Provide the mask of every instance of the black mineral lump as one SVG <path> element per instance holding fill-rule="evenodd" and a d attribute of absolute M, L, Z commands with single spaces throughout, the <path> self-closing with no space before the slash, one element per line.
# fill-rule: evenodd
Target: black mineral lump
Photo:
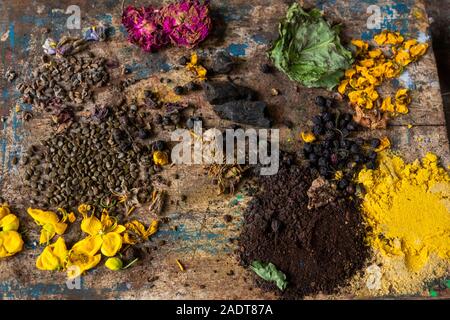
<path fill-rule="evenodd" d="M 217 74 L 227 74 L 232 71 L 234 64 L 233 58 L 225 51 L 219 51 L 215 56 L 213 60 L 212 65 L 211 67 L 213 72 Z"/>
<path fill-rule="evenodd" d="M 266 115 L 267 106 L 265 102 L 259 101 L 238 100 L 236 101 L 232 101 L 219 105 L 214 105 L 213 107 L 214 111 L 218 114 L 220 118 L 230 120 L 239 123 L 247 124 L 256 126 L 261 127 L 270 127 L 271 123 L 270 119 L 267 118 Z"/>
<path fill-rule="evenodd" d="M 326 98 L 325 98 L 322 96 L 317 96 L 315 99 L 315 104 L 320 107 L 325 107 L 326 105 Z"/>
<path fill-rule="evenodd" d="M 256 100 L 256 93 L 252 90 L 248 88 L 236 85 L 230 82 L 225 81 L 221 82 L 218 81 L 214 82 L 209 81 L 203 83 L 203 87 L 206 99 L 209 103 L 214 105 L 219 104 L 223 104 L 230 101 L 237 100 Z"/>

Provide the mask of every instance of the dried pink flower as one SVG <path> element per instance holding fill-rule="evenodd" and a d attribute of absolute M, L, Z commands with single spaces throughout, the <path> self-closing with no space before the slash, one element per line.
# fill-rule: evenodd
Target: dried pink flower
<path fill-rule="evenodd" d="M 160 11 L 151 7 L 143 7 L 137 8 L 129 5 L 124 11 L 122 17 L 122 23 L 128 31 L 128 39 L 130 42 L 139 46 L 147 52 L 152 52 L 157 50 L 164 46 L 168 43 L 168 37 L 158 22 L 160 19 Z"/>
<path fill-rule="evenodd" d="M 183 0 L 177 3 L 170 4 L 162 8 L 160 16 L 163 30 L 169 37 L 173 44 L 190 48 L 194 47 L 197 45 L 207 37 L 211 28 L 211 19 L 209 15 L 209 1 L 205 1 L 202 5 L 199 0 Z"/>

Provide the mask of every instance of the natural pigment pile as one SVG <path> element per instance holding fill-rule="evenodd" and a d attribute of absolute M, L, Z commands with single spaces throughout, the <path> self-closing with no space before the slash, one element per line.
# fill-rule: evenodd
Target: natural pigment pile
<path fill-rule="evenodd" d="M 251 201 L 244 215 L 244 224 L 239 243 L 239 254 L 242 264 L 246 266 L 256 261 L 273 264 L 286 275 L 287 287 L 282 293 L 282 298 L 295 299 L 318 293 L 330 294 L 342 286 L 363 267 L 368 255 L 368 249 L 365 244 L 365 234 L 358 202 L 348 199 L 342 199 L 316 209 L 308 209 L 308 191 L 313 180 L 309 170 L 297 165 L 288 165 L 284 163 L 276 175 L 260 178 L 258 182 L 262 189 Z M 275 285 L 265 281 L 262 286 L 267 289 L 275 289 Z"/>

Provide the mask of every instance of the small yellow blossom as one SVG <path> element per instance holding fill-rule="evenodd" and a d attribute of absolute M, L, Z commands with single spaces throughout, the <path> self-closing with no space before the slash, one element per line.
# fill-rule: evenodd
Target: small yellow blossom
<path fill-rule="evenodd" d="M 363 41 L 364 40 L 360 40 L 359 39 L 355 40 L 352 40 L 351 43 L 361 51 L 367 51 L 368 49 L 368 43 Z"/>
<path fill-rule="evenodd" d="M 88 252 L 92 255 L 101 250 L 102 254 L 109 257 L 113 256 L 121 249 L 123 241 L 121 235 L 126 229 L 123 225 L 118 225 L 115 218 L 109 216 L 108 210 L 104 209 L 100 220 L 92 214 L 91 216 L 84 216 L 81 225 L 82 231 L 90 235 L 73 246 L 78 249 L 78 251 Z"/>
<path fill-rule="evenodd" d="M 157 165 L 163 166 L 167 164 L 168 164 L 168 156 L 166 152 L 162 151 L 155 151 L 153 154 L 153 162 Z"/>
<path fill-rule="evenodd" d="M 340 171 L 336 171 L 335 174 L 334 179 L 336 180 L 340 180 L 344 177 L 343 172 L 339 170 Z"/>
<path fill-rule="evenodd" d="M 301 137 L 303 141 L 307 143 L 311 143 L 315 141 L 316 139 L 315 135 L 313 133 L 309 132 L 301 132 Z"/>
<path fill-rule="evenodd" d="M 380 152 L 386 149 L 390 148 L 391 144 L 391 143 L 388 137 L 384 137 L 380 139 L 380 144 L 375 150 L 376 152 Z"/>
<path fill-rule="evenodd" d="M 346 90 L 349 83 L 349 80 L 343 79 L 345 80 L 342 80 L 338 87 L 338 91 L 340 94 L 344 95 Z"/>
<path fill-rule="evenodd" d="M 191 55 L 191 59 L 189 63 L 187 63 L 186 68 L 190 71 L 192 72 L 197 76 L 195 77 L 201 81 L 207 80 L 206 79 L 207 71 L 203 66 L 199 65 L 198 61 L 198 57 L 196 53 L 194 53 Z"/>
<path fill-rule="evenodd" d="M 413 58 L 416 58 L 421 56 L 425 54 L 428 48 L 428 44 L 424 43 L 419 43 L 421 44 L 417 44 L 411 47 L 410 48 L 410 53 Z"/>
<path fill-rule="evenodd" d="M 404 50 L 399 50 L 395 56 L 395 62 L 399 64 L 401 66 L 405 66 L 411 63 L 412 61 L 412 59 L 408 51 Z"/>
<path fill-rule="evenodd" d="M 383 111 L 388 112 L 394 113 L 393 112 L 395 111 L 394 107 L 395 107 L 390 96 L 387 96 L 383 101 L 380 109 Z"/>

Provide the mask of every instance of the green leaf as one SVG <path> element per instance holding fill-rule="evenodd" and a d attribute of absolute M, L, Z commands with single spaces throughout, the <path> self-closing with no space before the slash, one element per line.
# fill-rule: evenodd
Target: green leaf
<path fill-rule="evenodd" d="M 287 286 L 286 275 L 282 272 L 277 269 L 274 264 L 270 263 L 265 263 L 256 260 L 250 266 L 251 270 L 255 272 L 258 276 L 267 281 L 272 281 L 276 283 L 277 287 L 281 290 L 285 290 Z"/>
<path fill-rule="evenodd" d="M 339 34 L 341 26 L 337 25 L 332 27 L 323 18 L 319 9 L 313 9 L 308 13 L 303 10 L 296 2 L 288 10 L 286 17 L 279 25 L 279 37 L 268 55 L 278 69 L 287 74 L 290 79 L 299 82 L 308 87 L 323 87 L 330 90 L 335 87 L 343 76 L 346 69 L 350 68 L 353 61 L 351 52 L 344 48 L 340 42 Z"/>

